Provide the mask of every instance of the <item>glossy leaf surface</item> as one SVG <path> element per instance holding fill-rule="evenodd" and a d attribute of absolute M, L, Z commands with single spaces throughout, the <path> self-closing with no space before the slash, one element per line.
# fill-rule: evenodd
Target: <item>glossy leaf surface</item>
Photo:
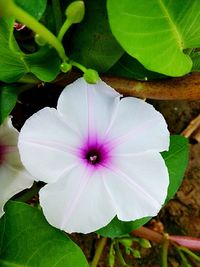
<path fill-rule="evenodd" d="M 67 235 L 49 225 L 40 211 L 26 204 L 18 202 L 9 202 L 6 207 L 6 212 L 0 221 L 0 266 L 3 267 L 13 266 L 18 267 L 42 267 L 47 266 L 72 267 L 76 266 L 87 267 L 89 266 L 81 250 L 75 243 L 71 241 Z"/>
<path fill-rule="evenodd" d="M 107 6 L 111 30 L 118 41 L 127 53 L 140 61 L 147 69 L 167 75 L 172 76 L 182 76 L 185 74 L 190 72 L 192 68 L 192 59 L 183 51 L 188 48 L 195 48 L 200 46 L 200 0 L 182 0 L 181 3 L 179 1 L 161 0 L 158 1 L 154 0 L 151 1 L 147 0 L 140 1 L 140 0 L 131 1 L 127 0 L 122 1 L 114 0 L 108 0 Z"/>

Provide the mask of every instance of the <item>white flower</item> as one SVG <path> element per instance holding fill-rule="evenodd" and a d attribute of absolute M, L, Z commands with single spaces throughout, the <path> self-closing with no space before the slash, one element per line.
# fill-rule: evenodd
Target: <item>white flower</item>
<path fill-rule="evenodd" d="M 22 129 L 19 138 L 19 149 L 23 163 L 33 176 L 47 183 L 40 191 L 40 202 L 46 217 L 50 224 L 67 232 L 76 232 L 89 233 L 106 225 L 116 216 L 123 221 L 128 221 L 137 219 L 147 216 L 153 216 L 157 214 L 165 200 L 169 181 L 168 172 L 164 162 L 159 152 L 167 150 L 169 145 L 169 133 L 163 116 L 150 105 L 141 100 L 130 97 L 120 99 L 120 95 L 114 90 L 101 81 L 96 84 L 88 84 L 81 78 L 66 87 L 59 97 L 57 108 L 44 108 L 28 119 Z"/>
<path fill-rule="evenodd" d="M 7 118 L 0 127 L 0 218 L 4 214 L 3 207 L 6 202 L 13 196 L 23 190 L 32 186 L 33 182 L 33 178 L 24 168 L 20 160 L 17 145 L 19 132 L 12 126 L 11 118 Z"/>

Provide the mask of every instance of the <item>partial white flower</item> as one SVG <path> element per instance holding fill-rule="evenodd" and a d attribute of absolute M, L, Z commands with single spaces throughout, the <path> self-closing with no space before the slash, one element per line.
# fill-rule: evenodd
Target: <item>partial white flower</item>
<path fill-rule="evenodd" d="M 169 181 L 168 172 L 164 161 L 159 152 L 167 150 L 169 145 L 169 133 L 163 116 L 150 105 L 139 99 L 127 97 L 120 100 L 120 95 L 110 87 L 101 81 L 96 84 L 88 84 L 81 78 L 66 87 L 59 97 L 57 108 L 44 108 L 28 119 L 22 129 L 19 138 L 19 149 L 23 163 L 33 176 L 47 183 L 40 191 L 40 202 L 46 217 L 50 224 L 67 232 L 79 232 L 86 233 L 94 231 L 106 225 L 116 216 L 123 221 L 129 221 L 148 216 L 153 216 L 157 214 L 165 200 Z"/>
<path fill-rule="evenodd" d="M 13 196 L 23 190 L 32 186 L 33 182 L 33 178 L 25 169 L 21 163 L 17 146 L 19 132 L 12 126 L 11 118 L 7 118 L 0 127 L 0 218 L 4 213 L 3 207 L 5 203 Z"/>

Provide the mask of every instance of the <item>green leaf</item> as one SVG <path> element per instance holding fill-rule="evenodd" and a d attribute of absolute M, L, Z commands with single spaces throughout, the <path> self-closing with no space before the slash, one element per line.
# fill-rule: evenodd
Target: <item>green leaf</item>
<path fill-rule="evenodd" d="M 138 228 L 148 222 L 151 218 L 152 217 L 147 217 L 136 220 L 135 221 L 127 222 L 120 221 L 116 216 L 108 225 L 104 227 L 97 231 L 97 234 L 99 234 L 103 236 L 112 238 L 121 236 L 125 234 L 129 233 L 134 230 Z"/>
<path fill-rule="evenodd" d="M 163 152 L 161 154 L 163 158 L 168 169 L 170 182 L 169 183 L 168 192 L 167 197 L 165 201 L 165 204 L 172 198 L 177 191 L 181 183 L 187 166 L 188 160 L 188 141 L 185 137 L 176 135 L 172 135 L 170 138 L 170 144 L 169 151 Z M 120 221 L 116 216 L 108 225 L 104 227 L 97 231 L 97 233 L 103 236 L 114 238 L 128 233 L 140 227 L 150 220 L 152 217 L 147 217 L 143 218 L 130 222 L 126 222 Z"/>
<path fill-rule="evenodd" d="M 27 12 L 38 20 L 41 18 L 46 8 L 47 2 L 47 0 L 15 0 L 15 2 L 16 4 Z"/>
<path fill-rule="evenodd" d="M 56 35 L 58 34 L 59 30 L 62 25 L 63 18 L 61 13 L 60 15 L 59 12 L 58 7 L 54 8 L 54 6 L 49 4 L 48 3 L 44 14 L 41 20 L 42 24 L 53 33 Z M 54 2 L 58 2 L 61 0 L 55 0 L 57 1 L 52 1 L 52 5 L 53 3 Z"/>
<path fill-rule="evenodd" d="M 37 78 L 45 82 L 49 82 L 55 79 L 59 73 L 60 71 L 60 64 L 61 62 L 59 57 L 57 53 L 53 48 L 50 48 L 47 46 L 43 47 L 42 47 L 39 51 L 32 54 L 26 55 L 24 55 L 24 58 L 28 65 L 30 69 L 30 72 L 34 74 Z"/>
<path fill-rule="evenodd" d="M 7 118 L 12 110 L 15 106 L 17 101 L 18 95 L 18 91 L 16 87 L 10 85 L 7 85 L 0 87 L 0 124 L 2 124 L 5 119 L 6 118 Z"/>
<path fill-rule="evenodd" d="M 200 52 L 195 52 L 191 54 L 191 58 L 193 62 L 193 64 L 192 71 L 195 72 L 195 71 L 198 72 L 200 71 Z"/>
<path fill-rule="evenodd" d="M 1 57 L 0 66 L 0 80 L 7 83 L 11 83 L 16 81 L 20 79 L 24 75 L 28 73 L 32 73 L 38 78 L 43 81 L 48 82 L 53 81 L 59 72 L 60 68 L 60 59 L 55 50 L 46 46 L 42 48 L 37 52 L 32 54 L 24 54 L 19 48 L 13 36 L 13 32 L 14 18 L 0 18 L 0 48 L 0 59 Z"/>
<path fill-rule="evenodd" d="M 167 75 L 172 76 L 182 76 L 185 74 L 190 72 L 192 68 L 192 61 L 188 54 L 184 54 L 184 49 L 200 47 L 200 0 L 182 0 L 180 5 L 180 1 L 162 0 L 155 1 L 143 0 L 133 0 L 135 1 L 125 0 L 121 1 L 115 0 L 108 0 L 107 5 L 109 20 L 112 32 L 120 44 L 128 54 L 139 60 L 147 69 Z"/>
<path fill-rule="evenodd" d="M 117 62 L 124 52 L 114 38 L 110 30 L 106 10 L 106 0 L 96 0 L 94 5 L 94 0 L 89 0 L 85 2 L 85 6 L 86 13 L 83 22 L 79 24 L 74 32 L 72 38 L 70 35 L 71 45 L 70 57 L 88 68 L 94 69 L 100 72 L 104 72 L 106 71 Z"/>
<path fill-rule="evenodd" d="M 0 48 L 1 46 L 0 53 L 0 59 L 1 57 L 0 66 L 0 80 L 6 82 L 10 83 L 16 81 L 29 71 L 29 69 L 25 62 L 23 58 L 23 54 L 20 50 L 13 36 L 13 31 L 14 19 L 12 18 L 0 18 Z"/>
<path fill-rule="evenodd" d="M 122 77 L 133 79 L 146 81 L 147 80 L 151 80 L 164 78 L 165 76 L 161 74 L 147 70 L 139 61 L 125 53 L 120 59 L 107 73 L 110 74 Z"/>
<path fill-rule="evenodd" d="M 181 184 L 188 162 L 188 141 L 185 137 L 177 135 L 172 135 L 170 139 L 170 146 L 169 151 L 163 152 L 161 154 L 165 161 L 165 163 L 168 169 L 170 180 L 170 184 L 169 184 L 167 197 L 165 203 L 166 203 L 174 196 Z"/>
<path fill-rule="evenodd" d="M 84 267 L 89 267 L 89 266 L 80 248 L 75 243 L 71 241 L 67 235 L 49 225 L 40 211 L 26 204 L 19 202 L 9 202 L 6 206 L 5 214 L 0 221 L 0 266 L 3 267 L 44 267 L 56 266 L 63 267 L 73 267 L 77 266 Z"/>

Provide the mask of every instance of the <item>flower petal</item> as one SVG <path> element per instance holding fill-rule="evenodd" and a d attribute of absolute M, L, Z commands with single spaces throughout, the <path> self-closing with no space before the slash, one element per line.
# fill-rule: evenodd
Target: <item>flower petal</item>
<path fill-rule="evenodd" d="M 0 143 L 4 148 L 2 157 L 2 161 L 0 165 L 0 218 L 4 214 L 3 207 L 6 202 L 13 196 L 23 190 L 32 186 L 33 182 L 33 178 L 24 168 L 20 160 L 20 159 L 17 147 L 18 135 L 18 131 L 13 127 L 12 123 L 11 118 L 7 118 L 0 127 Z"/>
<path fill-rule="evenodd" d="M 18 131 L 13 127 L 12 122 L 10 117 L 8 117 L 0 126 L 0 142 L 5 146 L 15 146 L 17 145 L 18 137 Z"/>
<path fill-rule="evenodd" d="M 26 167 L 29 172 L 39 180 L 46 182 L 52 182 L 56 181 L 61 174 L 73 165 L 74 166 L 78 161 L 76 154 L 78 153 L 76 147 L 80 145 L 80 137 L 64 122 L 62 117 L 58 113 L 55 109 L 51 108 L 44 108 L 29 118 L 24 125 L 21 130 L 19 137 L 19 141 L 18 145 L 22 162 Z"/>
<path fill-rule="evenodd" d="M 17 169 L 10 165 L 4 163 L 0 168 L 0 217 L 4 214 L 3 207 L 6 202 L 13 196 L 23 190 L 32 186 L 33 182 L 33 180 L 31 176 L 27 173 L 25 169 L 21 166 L 21 169 Z"/>
<path fill-rule="evenodd" d="M 115 158 L 116 164 L 114 167 L 109 166 L 104 178 L 105 185 L 112 198 L 113 203 L 116 205 L 118 218 L 123 221 L 132 221 L 144 217 L 157 215 L 163 204 L 167 195 L 167 189 L 169 182 L 169 178 L 167 168 L 160 154 L 155 152 L 147 152 L 132 156 L 127 156 Z"/>
<path fill-rule="evenodd" d="M 54 184 L 48 184 L 40 190 L 40 202 L 45 216 L 50 224 L 69 233 L 74 232 L 88 233 L 96 230 L 108 224 L 116 214 L 115 209 L 107 192 L 102 181 L 101 172 L 92 172 L 81 167 L 74 168 L 68 173 L 64 175 Z"/>
<path fill-rule="evenodd" d="M 155 110 L 153 106 L 141 100 L 131 97 L 127 97 L 122 99 L 118 105 L 117 111 L 108 135 L 111 140 L 112 146 L 116 147 L 115 153 L 137 153 L 145 151 L 152 150 L 160 152 L 168 149 L 169 145 L 169 132 L 167 128 L 167 125 L 162 114 Z"/>
<path fill-rule="evenodd" d="M 65 88 L 59 97 L 57 109 L 64 117 L 66 121 L 71 123 L 71 127 L 75 129 L 82 136 L 86 137 L 88 135 L 88 131 L 91 135 L 97 134 L 100 135 L 104 134 L 109 124 L 112 117 L 113 112 L 118 102 L 119 102 L 120 94 L 113 89 L 102 81 L 100 81 L 96 84 L 89 84 L 82 78 L 80 78 Z M 71 119 L 73 114 L 73 120 Z"/>

